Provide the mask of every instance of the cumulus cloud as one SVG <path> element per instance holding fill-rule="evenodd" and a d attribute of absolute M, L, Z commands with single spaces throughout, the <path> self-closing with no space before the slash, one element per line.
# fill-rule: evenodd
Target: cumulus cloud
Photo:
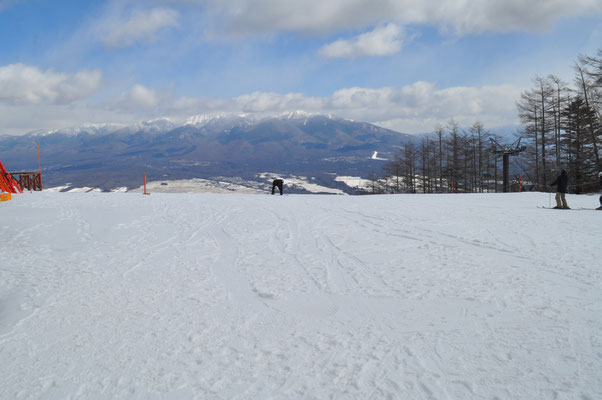
<path fill-rule="evenodd" d="M 372 23 L 381 19 L 383 10 L 390 7 L 391 0 L 373 0 L 369 3 L 364 0 L 306 0 L 302 1 L 282 0 L 234 0 L 227 2 L 217 0 L 197 1 L 205 5 L 208 13 L 213 21 L 223 24 L 226 29 L 233 33 L 245 34 L 250 33 L 271 33 L 275 31 L 293 31 L 309 33 L 325 33 L 350 28 L 359 28 Z"/>
<path fill-rule="evenodd" d="M 135 10 L 127 19 L 123 19 L 114 17 L 106 18 L 100 25 L 100 29 L 103 42 L 107 47 L 114 48 L 128 47 L 139 41 L 153 41 L 157 32 L 163 29 L 175 27 L 179 25 L 179 14 L 175 11 L 171 9 L 161 8 L 154 8 L 150 10 Z"/>
<path fill-rule="evenodd" d="M 520 96 L 521 88 L 509 85 L 474 87 L 454 87 L 441 89 L 431 82 L 418 82 L 399 88 L 387 87 L 374 89 L 357 87 L 341 89 L 328 96 L 318 97 L 307 96 L 301 93 L 291 93 L 283 94 L 263 92 L 256 92 L 228 99 L 198 98 L 182 98 L 174 102 L 164 109 L 165 115 L 182 116 L 204 113 L 245 113 L 259 115 L 271 115 L 299 110 L 318 113 L 331 113 L 345 118 L 376 123 L 382 126 L 410 133 L 430 131 L 437 122 L 444 122 L 453 118 L 461 124 L 467 126 L 478 120 L 482 121 L 489 127 L 517 124 L 517 115 L 514 101 Z"/>
<path fill-rule="evenodd" d="M 340 39 L 324 46 L 319 50 L 319 54 L 328 58 L 357 58 L 367 56 L 384 56 L 394 54 L 400 51 L 403 43 L 402 36 L 403 32 L 401 27 L 392 23 L 385 26 L 378 27 L 369 32 L 361 34 L 350 40 Z"/>
<path fill-rule="evenodd" d="M 88 123 L 111 123 L 130 124 L 138 121 L 155 119 L 163 113 L 167 115 L 177 114 L 173 110 L 180 109 L 192 110 L 193 104 L 183 108 L 181 103 L 176 108 L 167 93 L 149 89 L 141 85 L 134 85 L 131 89 L 102 104 L 83 101 L 67 104 L 40 102 L 3 102 L 0 96 L 0 119 L 2 123 L 0 134 L 19 135 L 38 130 L 49 130 L 73 127 Z M 0 93 L 2 87 L 0 82 Z M 194 103 L 198 105 L 198 100 Z"/>
<path fill-rule="evenodd" d="M 23 101 L 0 102 L 0 117 L 3 121 L 4 133 L 25 133 L 30 130 L 44 128 L 49 129 L 73 126 L 86 122 L 118 122 L 125 123 L 167 117 L 175 121 L 183 121 L 193 115 L 238 113 L 251 114 L 259 117 L 276 115 L 301 110 L 312 113 L 330 113 L 345 118 L 374 123 L 380 126 L 408 133 L 416 133 L 432 131 L 436 123 L 444 123 L 453 117 L 461 126 L 469 126 L 479 119 L 488 128 L 518 124 L 515 102 L 520 96 L 522 88 L 509 85 L 440 88 L 434 83 L 421 81 L 401 87 L 364 88 L 360 87 L 344 88 L 326 96 L 311 96 L 301 93 L 287 93 L 255 92 L 231 98 L 193 97 L 183 97 L 175 99 L 166 91 L 153 90 L 141 85 L 135 85 L 129 90 L 101 107 L 81 102 L 68 107 L 58 104 L 37 103 L 30 97 L 22 96 Z M 0 82 L 0 92 L 5 97 L 3 87 Z M 34 121 L 30 118 L 33 113 L 38 117 Z"/>
<path fill-rule="evenodd" d="M 395 22 L 401 24 L 424 24 L 461 34 L 489 32 L 506 32 L 528 29 L 540 29 L 550 25 L 561 18 L 602 13 L 602 3 L 598 0 L 534 0 L 530 1 L 516 0 L 463 1 L 451 0 L 331 0 L 233 0 L 226 2 L 219 0 L 199 0 L 198 4 L 203 4 L 211 21 L 218 21 L 226 31 L 235 34 L 259 33 L 263 34 L 278 31 L 290 31 L 314 34 L 330 33 L 342 30 L 359 29 L 385 22 Z"/>
<path fill-rule="evenodd" d="M 417 82 L 399 89 L 389 87 L 376 89 L 354 88 L 339 90 L 329 97 L 327 106 L 335 112 L 356 119 L 382 123 L 390 127 L 409 132 L 418 132 L 432 129 L 432 121 L 445 121 L 452 117 L 463 124 L 470 124 L 478 119 L 491 126 L 506 125 L 516 123 L 515 99 L 520 95 L 520 89 L 507 85 L 476 87 L 456 87 L 441 89 L 429 82 Z M 398 123 L 403 121 L 412 123 L 405 125 Z"/>
<path fill-rule="evenodd" d="M 100 87 L 102 73 L 99 71 L 82 70 L 72 74 L 57 73 L 52 70 L 43 71 L 36 67 L 19 64 L 11 64 L 0 68 L 0 102 L 11 104 L 67 104 L 90 96 Z"/>
<path fill-rule="evenodd" d="M 117 101 L 115 106 L 119 108 L 128 109 L 151 109 L 160 104 L 161 96 L 157 91 L 144 87 L 143 85 L 137 84 L 132 87 L 128 92 L 122 94 Z"/>

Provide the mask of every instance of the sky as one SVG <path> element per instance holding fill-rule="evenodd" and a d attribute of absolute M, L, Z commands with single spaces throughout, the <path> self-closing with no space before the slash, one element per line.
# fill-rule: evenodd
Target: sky
<path fill-rule="evenodd" d="M 92 0 L 0 0 L 0 134 L 19 135 L 38 130 L 60 129 L 90 123 L 133 123 L 167 117 L 177 123 L 196 115 L 247 114 L 258 116 L 277 115 L 294 111 L 331 114 L 408 133 L 428 132 L 453 118 L 463 127 L 480 120 L 489 130 L 518 123 L 516 104 L 521 92 L 533 86 L 533 78 L 553 74 L 570 83 L 573 76 L 572 66 L 580 54 L 594 55 L 602 45 L 602 3 L 598 0 L 293 0 Z"/>

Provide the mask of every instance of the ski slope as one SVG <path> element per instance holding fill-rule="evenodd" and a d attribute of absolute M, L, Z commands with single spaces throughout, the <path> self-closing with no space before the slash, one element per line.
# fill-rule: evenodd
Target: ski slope
<path fill-rule="evenodd" d="M 1 204 L 0 283 L 0 399 L 573 399 L 602 399 L 602 263 L 600 259 L 602 212 L 583 210 L 544 210 L 535 206 L 549 204 L 548 194 L 326 196 L 310 195 L 207 194 L 45 193 L 14 195 L 12 201 Z M 567 196 L 572 208 L 597 206 L 597 196 Z"/>

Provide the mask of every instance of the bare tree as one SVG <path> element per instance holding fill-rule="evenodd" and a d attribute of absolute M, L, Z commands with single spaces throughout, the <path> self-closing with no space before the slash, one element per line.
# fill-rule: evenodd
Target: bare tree
<path fill-rule="evenodd" d="M 378 176 L 375 172 L 371 172 L 368 177 L 367 193 L 366 191 L 363 193 L 374 194 L 381 194 L 385 193 L 385 190 L 381 181 Z"/>
<path fill-rule="evenodd" d="M 581 193 L 593 189 L 598 186 L 596 181 L 598 170 L 593 154 L 595 147 L 593 146 L 592 139 L 589 133 L 590 127 L 594 126 L 594 130 L 600 132 L 600 128 L 596 120 L 597 119 L 594 111 L 586 105 L 582 97 L 578 95 L 565 109 L 563 113 L 563 126 L 564 130 L 563 137 L 567 153 L 569 174 L 576 193 Z"/>
<path fill-rule="evenodd" d="M 419 151 L 419 156 L 421 163 L 421 184 L 423 193 L 427 193 L 431 192 L 432 163 L 431 158 L 433 144 L 429 138 L 427 137 L 422 139 Z"/>
<path fill-rule="evenodd" d="M 589 106 L 593 108 L 597 115 L 598 121 L 602 120 L 601 112 L 602 100 L 602 49 L 598 49 L 597 56 L 587 56 L 583 55 L 579 57 L 579 63 L 581 63 L 583 71 L 588 78 L 590 98 L 589 99 Z"/>
<path fill-rule="evenodd" d="M 403 155 L 400 149 L 398 152 L 396 152 L 391 161 L 386 163 L 383 167 L 385 177 L 389 178 L 393 180 L 394 188 L 394 193 L 400 193 L 402 190 L 402 178 L 404 174 L 403 161 Z"/>
<path fill-rule="evenodd" d="M 599 103 L 596 111 L 591 105 L 595 106 L 599 97 L 600 87 L 599 79 L 592 80 L 587 77 L 596 76 L 594 72 L 588 72 L 581 63 L 576 63 L 574 67 L 576 75 L 575 78 L 575 82 L 582 93 L 586 108 L 589 109 L 595 110 L 598 122 L 600 119 L 600 114 Z M 602 164 L 600 164 L 600 156 L 598 150 L 599 147 L 598 143 L 599 139 L 594 125 L 595 120 L 591 120 L 588 128 L 593 144 L 595 158 L 598 169 L 602 170 Z M 593 102 L 589 99 L 596 99 Z"/>
<path fill-rule="evenodd" d="M 407 190 L 412 193 L 416 192 L 415 177 L 416 161 L 415 163 L 416 153 L 414 147 L 412 143 L 408 143 L 404 148 L 404 167 L 406 174 L 405 182 Z"/>
<path fill-rule="evenodd" d="M 542 176 L 544 184 L 548 182 L 548 170 L 546 150 L 547 150 L 547 137 L 554 123 L 549 120 L 554 116 L 552 112 L 553 106 L 553 99 L 554 91 L 548 80 L 540 77 L 536 77 L 536 83 L 537 85 L 535 93 L 538 98 L 541 114 L 540 123 L 539 127 L 540 131 L 541 158 L 542 162 Z"/>
<path fill-rule="evenodd" d="M 548 79 L 554 83 L 554 99 L 552 109 L 554 124 L 553 131 L 554 129 L 554 145 L 556 160 L 556 165 L 559 166 L 562 164 L 561 157 L 562 152 L 561 145 L 561 116 L 566 103 L 570 98 L 570 90 L 565 82 L 554 75 L 549 75 Z"/>
<path fill-rule="evenodd" d="M 483 187 L 484 149 L 484 145 L 490 135 L 488 131 L 486 131 L 482 122 L 477 121 L 470 127 L 470 131 L 474 138 L 474 167 L 476 179 L 476 182 L 475 182 L 478 192 L 483 192 Z"/>
<path fill-rule="evenodd" d="M 547 182 L 549 169 L 547 155 L 548 137 L 554 125 L 554 115 L 553 111 L 554 103 L 554 89 L 546 78 L 536 77 L 534 81 L 535 87 L 522 93 L 521 99 L 517 104 L 521 121 L 525 126 L 526 142 L 533 146 L 534 162 L 536 184 L 539 188 L 543 188 Z"/>
<path fill-rule="evenodd" d="M 459 133 L 459 125 L 453 118 L 449 120 L 447 125 L 449 133 L 448 143 L 447 166 L 449 184 L 449 188 L 453 187 L 455 191 L 458 187 L 458 184 L 462 178 L 461 150 L 462 152 L 461 140 Z"/>
<path fill-rule="evenodd" d="M 444 129 L 441 124 L 437 124 L 435 128 L 435 133 L 437 138 L 438 150 L 438 156 L 437 154 L 438 164 L 437 175 L 439 183 L 438 186 L 438 191 L 441 192 L 443 191 L 443 149 L 444 133 Z"/>

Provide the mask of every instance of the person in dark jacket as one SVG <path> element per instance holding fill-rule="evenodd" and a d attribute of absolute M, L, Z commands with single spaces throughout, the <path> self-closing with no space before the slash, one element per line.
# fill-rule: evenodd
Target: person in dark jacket
<path fill-rule="evenodd" d="M 273 181 L 272 192 L 272 196 L 275 192 L 275 191 L 276 186 L 279 190 L 280 195 L 284 194 L 283 193 L 283 180 L 281 179 L 277 179 Z"/>
<path fill-rule="evenodd" d="M 598 176 L 600 179 L 600 207 L 596 208 L 596 210 L 602 210 L 602 172 L 598 172 Z"/>
<path fill-rule="evenodd" d="M 555 197 L 556 205 L 555 209 L 569 209 L 566 199 L 566 194 L 568 190 L 568 176 L 566 170 L 563 169 L 560 174 L 557 178 L 549 187 L 557 186 L 557 192 Z"/>

